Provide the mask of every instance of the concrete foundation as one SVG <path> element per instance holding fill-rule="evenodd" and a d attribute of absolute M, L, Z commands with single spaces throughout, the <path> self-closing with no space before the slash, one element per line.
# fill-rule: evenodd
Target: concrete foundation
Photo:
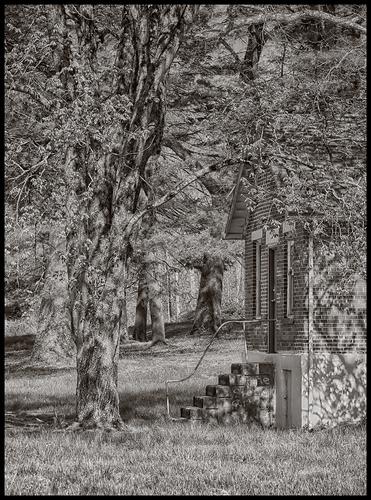
<path fill-rule="evenodd" d="M 247 361 L 261 363 L 268 362 L 273 363 L 275 368 L 274 379 L 275 390 L 274 401 L 275 425 L 279 428 L 313 428 L 321 426 L 331 427 L 343 423 L 359 423 L 366 417 L 366 355 L 357 353 L 345 354 L 315 353 L 308 359 L 308 353 L 287 353 L 283 352 L 271 354 L 258 351 L 247 351 Z"/>

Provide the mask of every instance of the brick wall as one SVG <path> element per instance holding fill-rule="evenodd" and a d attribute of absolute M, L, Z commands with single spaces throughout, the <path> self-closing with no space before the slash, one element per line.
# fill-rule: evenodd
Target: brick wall
<path fill-rule="evenodd" d="M 315 275 L 314 282 L 313 347 L 315 351 L 322 352 L 339 353 L 366 352 L 366 283 L 363 279 L 354 277 L 350 293 L 340 292 L 335 277 L 331 275 L 331 257 L 325 253 L 318 245 L 314 245 L 314 265 Z"/>
<path fill-rule="evenodd" d="M 314 259 L 313 350 L 320 352 L 345 353 L 366 351 L 366 283 L 361 280 L 355 280 L 354 288 L 351 294 L 347 296 L 338 292 L 336 280 L 330 283 L 328 277 L 329 265 L 322 248 L 314 247 Z M 304 352 L 308 351 L 308 237 L 304 230 L 297 224 L 294 233 L 283 234 L 281 227 L 278 243 L 274 247 L 276 251 L 276 345 L 277 351 Z M 251 215 L 246 229 L 245 246 L 245 317 L 249 320 L 255 319 L 255 276 L 254 243 L 251 239 L 252 232 L 263 228 L 272 212 L 272 205 L 268 195 L 265 200 L 261 201 Z M 264 230 L 261 242 L 261 319 L 246 327 L 248 348 L 265 352 L 268 350 L 268 323 L 263 320 L 268 318 L 268 247 L 266 243 L 266 234 Z M 292 265 L 294 273 L 294 287 L 293 314 L 291 318 L 286 317 L 286 249 L 288 240 L 294 240 Z M 274 192 L 275 182 L 265 174 L 261 174 L 258 180 L 259 184 Z M 279 215 L 275 214 L 275 219 L 282 220 Z"/>
<path fill-rule="evenodd" d="M 291 351 L 302 352 L 307 350 L 308 342 L 308 320 L 307 275 L 308 256 L 307 237 L 301 228 L 297 227 L 294 234 L 283 234 L 280 229 L 278 242 L 274 247 L 276 251 L 276 345 L 277 351 Z M 254 243 L 251 239 L 251 233 L 256 230 L 261 229 L 267 222 L 269 215 L 273 214 L 271 201 L 268 196 L 265 200 L 260 202 L 251 216 L 246 229 L 245 250 L 245 317 L 249 320 L 255 319 L 255 280 Z M 267 352 L 268 348 L 268 323 L 263 320 L 268 318 L 268 254 L 269 248 L 266 243 L 266 235 L 264 229 L 261 241 L 261 319 L 252 325 L 248 324 L 246 328 L 248 348 Z M 294 285 L 293 318 L 286 317 L 286 248 L 288 239 L 295 241 L 292 254 L 293 258 L 292 266 L 294 271 Z M 276 182 L 265 174 L 261 174 L 258 179 L 259 185 L 263 185 L 268 190 L 274 191 Z M 283 221 L 282 217 L 275 213 L 275 219 Z"/>

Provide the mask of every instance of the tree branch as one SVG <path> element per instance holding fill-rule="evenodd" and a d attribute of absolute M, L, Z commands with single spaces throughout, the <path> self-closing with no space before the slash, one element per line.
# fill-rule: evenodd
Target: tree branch
<path fill-rule="evenodd" d="M 26 94 L 28 95 L 34 100 L 49 110 L 51 106 L 52 103 L 46 99 L 40 94 L 34 90 L 30 88 L 23 86 L 19 84 L 15 85 L 16 84 L 12 84 L 12 85 L 8 87 L 8 90 Z"/>
<path fill-rule="evenodd" d="M 271 22 L 282 23 L 289 23 L 305 19 L 312 19 L 324 21 L 346 28 L 355 30 L 363 34 L 367 34 L 367 29 L 356 22 L 348 19 L 321 11 L 303 10 L 303 11 L 292 13 L 279 13 L 265 14 L 267 13 L 252 16 L 242 24 L 237 26 L 234 26 L 226 30 L 225 35 L 230 33 L 235 30 L 255 24 Z"/>
<path fill-rule="evenodd" d="M 153 203 L 149 205 L 143 210 L 134 214 L 130 220 L 127 224 L 124 229 L 124 234 L 127 239 L 130 236 L 136 223 L 147 213 L 151 210 L 158 208 L 166 203 L 172 199 L 176 196 L 188 186 L 199 179 L 205 175 L 214 171 L 220 166 L 220 169 L 233 164 L 232 159 L 228 159 L 221 163 L 219 162 L 203 167 L 198 161 L 194 162 L 197 167 L 201 167 L 201 170 L 190 180 L 186 180 L 179 183 L 177 187 L 167 193 L 162 197 Z"/>
<path fill-rule="evenodd" d="M 221 37 L 219 39 L 219 43 L 223 45 L 232 55 L 234 57 L 235 61 L 237 64 L 241 64 L 241 61 L 238 55 L 232 48 L 224 39 L 225 38 Z"/>

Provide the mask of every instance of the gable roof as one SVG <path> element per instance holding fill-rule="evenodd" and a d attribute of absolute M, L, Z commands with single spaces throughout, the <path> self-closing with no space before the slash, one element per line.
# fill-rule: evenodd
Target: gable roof
<path fill-rule="evenodd" d="M 247 195 L 247 189 L 244 183 L 241 181 L 242 177 L 246 176 L 246 165 L 242 164 L 239 171 L 235 187 L 234 188 L 232 203 L 230 209 L 227 222 L 223 239 L 235 240 L 239 240 L 243 239 L 248 216 L 248 211 L 246 207 L 245 198 Z"/>

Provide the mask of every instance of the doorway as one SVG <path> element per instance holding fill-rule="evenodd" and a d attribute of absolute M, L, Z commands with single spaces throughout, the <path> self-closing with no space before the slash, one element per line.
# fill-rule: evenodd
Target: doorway
<path fill-rule="evenodd" d="M 283 411 L 284 419 L 283 417 L 284 424 L 284 428 L 291 428 L 292 426 L 291 404 L 292 396 L 292 370 L 283 369 L 284 379 L 283 396 L 283 400 L 284 404 L 283 407 Z"/>

